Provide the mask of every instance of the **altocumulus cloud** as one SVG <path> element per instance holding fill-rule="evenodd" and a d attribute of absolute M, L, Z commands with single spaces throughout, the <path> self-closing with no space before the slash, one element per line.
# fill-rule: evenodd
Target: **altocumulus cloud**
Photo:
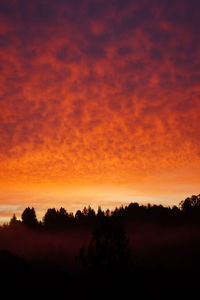
<path fill-rule="evenodd" d="M 69 0 L 27 1 L 23 0 L 9 1 L 2 0 L 0 6 L 0 75 L 1 79 L 0 106 L 0 133 L 1 137 L 0 156 L 2 161 L 0 174 L 2 181 L 23 182 L 59 181 L 63 182 L 90 181 L 131 182 L 138 175 L 156 173 L 157 169 L 164 170 L 182 167 L 189 164 L 189 159 L 199 164 L 199 140 L 200 128 L 198 120 L 199 100 L 200 93 L 199 86 L 200 72 L 198 67 L 200 58 L 199 43 L 200 24 L 197 11 L 200 5 L 197 1 L 127 1 Z"/>

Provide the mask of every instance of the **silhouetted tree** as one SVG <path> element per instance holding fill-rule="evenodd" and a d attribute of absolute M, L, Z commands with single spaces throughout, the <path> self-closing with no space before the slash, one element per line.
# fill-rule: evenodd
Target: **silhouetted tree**
<path fill-rule="evenodd" d="M 65 208 L 61 207 L 59 211 L 57 211 L 57 223 L 58 227 L 63 229 L 67 228 L 68 224 L 69 217 L 67 211 L 66 212 Z"/>
<path fill-rule="evenodd" d="M 128 268 L 130 265 L 131 257 L 128 245 L 128 241 L 122 229 L 113 225 L 110 221 L 106 220 L 108 221 L 103 222 L 99 228 L 94 231 L 92 239 L 87 249 L 81 249 L 79 258 L 83 265 L 89 270 L 100 272 L 119 271 Z"/>
<path fill-rule="evenodd" d="M 105 215 L 101 208 L 101 206 L 98 207 L 97 216 L 99 219 L 103 219 Z"/>
<path fill-rule="evenodd" d="M 43 223 L 45 228 L 48 229 L 56 229 L 63 230 L 67 228 L 69 220 L 69 216 L 67 212 L 64 208 L 61 207 L 58 211 L 54 208 L 49 208 L 43 218 Z"/>
<path fill-rule="evenodd" d="M 112 297 L 116 298 L 116 295 L 120 299 L 127 298 L 124 294 L 133 288 L 132 279 L 135 285 L 135 276 L 131 276 L 134 269 L 132 262 L 131 253 L 128 245 L 128 241 L 122 228 L 113 225 L 110 219 L 105 218 L 101 225 L 94 231 L 90 244 L 85 248 L 81 248 L 78 257 L 79 261 L 86 271 L 85 275 L 91 283 L 92 287 L 98 290 L 98 296 L 103 299 Z"/>
<path fill-rule="evenodd" d="M 87 210 L 87 216 L 90 220 L 94 220 L 96 216 L 94 209 L 93 209 L 89 206 Z"/>
<path fill-rule="evenodd" d="M 56 210 L 55 208 L 49 208 L 45 214 L 43 218 L 43 223 L 45 227 L 45 228 L 50 229 L 54 228 L 55 227 L 57 215 Z"/>
<path fill-rule="evenodd" d="M 23 211 L 22 216 L 22 223 L 26 226 L 30 228 L 36 228 L 38 224 L 37 218 L 36 215 L 35 210 L 32 206 L 32 208 L 28 207 Z"/>
<path fill-rule="evenodd" d="M 80 221 L 81 220 L 83 219 L 83 213 L 79 210 L 78 209 L 75 215 L 75 219 Z"/>
<path fill-rule="evenodd" d="M 21 222 L 18 220 L 17 219 L 15 214 L 13 214 L 13 216 L 10 221 L 9 224 L 11 227 L 15 227 L 19 225 Z"/>
<path fill-rule="evenodd" d="M 192 195 L 192 196 L 187 198 L 183 201 L 180 202 L 180 207 L 183 213 L 183 217 L 184 216 L 189 220 L 194 223 L 200 224 L 200 194 L 198 195 Z"/>
<path fill-rule="evenodd" d="M 110 217 L 111 216 L 111 212 L 108 208 L 105 213 L 106 218 L 107 217 Z"/>
<path fill-rule="evenodd" d="M 199 208 L 200 206 L 200 193 L 199 195 L 195 196 L 197 195 L 192 195 L 191 197 L 187 197 L 185 200 L 180 202 L 180 206 L 183 211 L 185 211 L 185 212 L 190 210 L 194 208 Z"/>
<path fill-rule="evenodd" d="M 82 211 L 83 216 L 87 217 L 88 213 L 88 211 L 87 207 L 84 207 Z"/>

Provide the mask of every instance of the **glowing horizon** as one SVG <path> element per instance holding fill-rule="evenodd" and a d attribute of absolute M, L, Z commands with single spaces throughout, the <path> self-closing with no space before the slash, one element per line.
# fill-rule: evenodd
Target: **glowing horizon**
<path fill-rule="evenodd" d="M 42 213 L 46 208 L 63 206 L 72 211 L 90 205 L 112 208 L 130 202 L 146 203 L 151 202 L 166 205 L 177 204 L 186 197 L 195 194 L 199 194 L 200 186 L 200 125 L 199 121 L 200 101 L 200 73 L 199 69 L 200 57 L 199 41 L 200 25 L 198 13 L 199 4 L 194 1 L 178 1 L 174 2 L 153 0 L 149 3 L 145 0 L 133 3 L 129 1 L 81 0 L 74 1 L 54 0 L 29 2 L 24 0 L 9 1 L 3 0 L 0 5 L 0 71 L 1 83 L 0 102 L 1 106 L 0 115 L 0 218 L 4 220 L 27 206 L 34 206 Z"/>

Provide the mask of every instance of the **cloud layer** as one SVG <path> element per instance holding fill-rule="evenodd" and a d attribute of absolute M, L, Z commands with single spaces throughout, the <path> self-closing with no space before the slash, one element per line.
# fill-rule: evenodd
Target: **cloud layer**
<path fill-rule="evenodd" d="M 38 184 L 51 185 L 57 183 L 62 185 L 97 184 L 134 184 L 148 178 L 157 178 L 177 171 L 190 173 L 200 164 L 200 128 L 199 121 L 200 99 L 200 21 L 198 12 L 200 8 L 199 1 L 161 1 L 85 0 L 37 0 L 33 1 L 17 0 L 2 0 L 0 6 L 0 140 L 0 179 L 3 185 L 14 186 L 18 184 L 31 185 Z M 190 180 L 196 183 L 196 178 L 189 175 Z"/>

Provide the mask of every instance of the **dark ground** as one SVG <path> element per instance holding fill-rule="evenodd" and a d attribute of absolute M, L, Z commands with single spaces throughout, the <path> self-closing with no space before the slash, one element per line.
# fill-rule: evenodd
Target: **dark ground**
<path fill-rule="evenodd" d="M 115 246 L 109 246 L 109 258 L 104 257 L 100 265 L 93 260 L 90 266 L 88 262 L 84 265 L 80 258 L 79 251 L 81 247 L 87 248 L 88 243 L 92 240 L 92 228 L 72 229 L 65 232 L 50 232 L 31 230 L 21 226 L 17 228 L 5 228 L 0 231 L 0 257 L 1 291 L 7 294 L 4 299 L 18 298 L 23 299 L 75 299 L 112 299 L 166 299 L 200 299 L 199 281 L 200 277 L 200 244 L 199 227 L 192 225 L 175 225 L 169 227 L 147 223 L 140 224 L 128 224 L 125 229 L 129 243 L 127 247 L 131 255 L 131 261 L 120 264 L 120 260 L 110 264 L 110 257 L 114 256 Z M 96 251 L 97 261 L 103 258 Z M 106 258 L 106 266 L 103 265 Z"/>

